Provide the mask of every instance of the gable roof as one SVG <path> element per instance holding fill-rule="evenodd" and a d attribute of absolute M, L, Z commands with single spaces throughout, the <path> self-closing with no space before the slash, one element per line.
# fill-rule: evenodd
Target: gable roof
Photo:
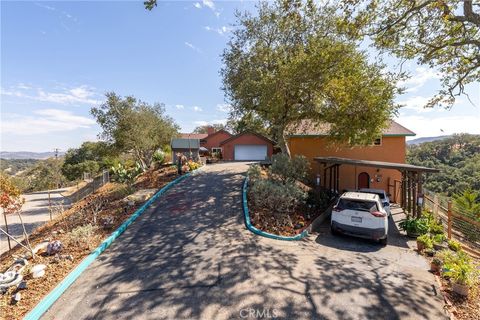
<path fill-rule="evenodd" d="M 205 133 L 206 134 L 200 133 L 202 134 L 192 133 L 180 133 L 180 138 L 185 139 L 204 139 L 209 135 Z"/>
<path fill-rule="evenodd" d="M 247 130 L 235 135 L 234 135 L 227 139 L 221 142 L 220 145 L 222 145 L 228 142 L 236 139 L 240 137 L 241 136 L 248 134 L 254 135 L 260 138 L 261 139 L 265 140 L 265 141 L 274 145 L 275 143 L 274 141 L 260 134 L 250 131 Z"/>
<path fill-rule="evenodd" d="M 208 139 L 213 136 L 217 134 L 222 132 L 228 134 L 231 138 L 233 135 L 231 133 L 223 129 L 219 129 L 221 130 L 216 131 L 213 133 L 209 135 L 207 133 L 207 137 L 201 139 L 206 139 L 204 140 Z"/>
<path fill-rule="evenodd" d="M 174 149 L 199 149 L 200 145 L 200 140 L 198 139 L 189 139 L 177 138 L 173 138 L 171 142 L 171 148 Z"/>
<path fill-rule="evenodd" d="M 294 126 L 291 127 L 288 134 L 290 136 L 326 136 L 329 134 L 330 126 L 328 123 L 322 123 L 318 124 L 310 120 L 303 120 Z M 415 133 L 392 120 L 390 120 L 389 125 L 383 130 L 382 135 L 385 136 L 415 136 Z"/>

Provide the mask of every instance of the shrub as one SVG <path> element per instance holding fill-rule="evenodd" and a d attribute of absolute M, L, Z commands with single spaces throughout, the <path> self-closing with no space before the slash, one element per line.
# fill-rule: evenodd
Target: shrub
<path fill-rule="evenodd" d="M 448 243 L 448 247 L 452 250 L 456 252 L 460 251 L 461 249 L 461 243 L 455 240 L 449 240 Z"/>
<path fill-rule="evenodd" d="M 320 210 L 326 209 L 331 203 L 331 198 L 330 193 L 328 190 L 324 189 L 318 190 L 313 189 L 308 192 L 307 204 L 308 204 Z"/>
<path fill-rule="evenodd" d="M 137 163 L 135 167 L 127 169 L 125 166 L 120 163 L 118 165 L 111 168 L 111 170 L 113 174 L 116 181 L 122 183 L 132 184 L 134 180 L 141 172 L 141 168 L 139 164 Z"/>
<path fill-rule="evenodd" d="M 69 236 L 69 240 L 71 244 L 83 247 L 86 246 L 90 247 L 90 243 L 95 237 L 98 230 L 98 227 L 91 224 L 88 224 L 74 228 L 70 233 Z"/>
<path fill-rule="evenodd" d="M 400 229 L 407 232 L 407 234 L 421 234 L 419 235 L 425 234 L 428 232 L 429 228 L 428 220 L 427 219 L 423 217 L 417 218 L 407 217 L 406 219 L 399 223 L 399 225 Z"/>
<path fill-rule="evenodd" d="M 165 159 L 165 155 L 163 151 L 157 150 L 153 155 L 152 160 L 153 158 L 153 161 L 161 165 L 162 164 L 164 163 Z"/>
<path fill-rule="evenodd" d="M 442 242 L 446 240 L 446 236 L 443 234 L 435 234 L 433 237 L 433 242 L 437 244 L 441 244 Z"/>
<path fill-rule="evenodd" d="M 444 275 L 453 279 L 455 283 L 471 286 L 479 282 L 480 270 L 476 264 L 472 260 L 465 252 L 461 251 L 454 253 L 455 252 L 448 253 L 448 250 L 442 251 L 443 255 L 444 267 Z"/>
<path fill-rule="evenodd" d="M 417 236 L 417 241 L 421 243 L 425 246 L 425 248 L 429 249 L 433 248 L 433 241 L 429 234 L 424 234 L 418 237 Z"/>
<path fill-rule="evenodd" d="M 261 175 L 261 169 L 259 165 L 258 164 L 254 164 L 250 166 L 247 172 L 247 175 L 252 183 L 252 184 L 259 179 L 260 179 Z"/>
<path fill-rule="evenodd" d="M 192 171 L 197 169 L 202 165 L 194 161 L 190 160 L 187 163 L 188 168 L 191 172 Z"/>
<path fill-rule="evenodd" d="M 306 157 L 302 156 L 296 156 L 292 158 L 285 154 L 277 154 L 272 157 L 272 165 L 270 171 L 273 176 L 273 178 L 277 177 L 284 183 L 293 182 L 297 180 L 300 181 L 305 181 L 308 175 L 310 169 L 310 165 Z"/>
<path fill-rule="evenodd" d="M 280 184 L 270 180 L 259 180 L 251 187 L 251 193 L 254 206 L 267 209 L 275 215 L 280 225 L 287 225 L 291 226 L 291 220 L 289 215 L 292 214 L 297 206 L 305 201 L 306 197 L 306 193 L 294 183 Z"/>

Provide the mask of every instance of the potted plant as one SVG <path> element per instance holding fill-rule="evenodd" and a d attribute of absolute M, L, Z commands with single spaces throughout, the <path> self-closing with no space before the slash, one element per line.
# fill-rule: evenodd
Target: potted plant
<path fill-rule="evenodd" d="M 417 218 L 407 217 L 406 219 L 399 223 L 399 225 L 400 229 L 406 232 L 409 237 L 415 238 L 428 232 L 429 227 L 428 224 L 428 220 L 427 220 L 423 218 Z"/>
<path fill-rule="evenodd" d="M 448 240 L 448 248 L 452 250 L 453 251 L 457 252 L 461 250 L 461 243 L 455 240 Z"/>
<path fill-rule="evenodd" d="M 433 246 L 435 250 L 442 250 L 447 248 L 447 245 L 445 244 L 446 236 L 443 234 L 437 234 L 433 236 Z"/>
<path fill-rule="evenodd" d="M 421 252 L 425 250 L 426 249 L 430 249 L 433 247 L 433 243 L 431 238 L 429 234 L 423 234 L 425 235 L 418 236 L 416 240 L 417 240 L 417 248 L 418 252 Z"/>
<path fill-rule="evenodd" d="M 430 266 L 431 271 L 436 274 L 438 274 L 440 271 L 443 263 L 442 260 L 437 257 L 433 258 L 435 259 L 432 259 Z"/>
<path fill-rule="evenodd" d="M 453 257 L 448 263 L 444 263 L 445 268 L 444 275 L 450 278 L 452 282 L 452 291 L 460 295 L 464 296 L 468 296 L 470 287 L 478 283 L 480 276 L 480 269 L 474 264 L 469 256 L 465 253 L 460 251 L 456 253 Z"/>

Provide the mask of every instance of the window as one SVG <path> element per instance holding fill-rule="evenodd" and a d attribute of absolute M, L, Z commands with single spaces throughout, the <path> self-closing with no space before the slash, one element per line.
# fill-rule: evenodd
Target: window
<path fill-rule="evenodd" d="M 357 200 L 341 198 L 337 206 L 337 207 L 343 209 L 341 210 L 345 210 L 368 211 L 366 212 L 378 211 L 378 208 L 376 202 L 366 201 Z"/>
<path fill-rule="evenodd" d="M 220 153 L 221 155 L 222 151 L 222 148 L 218 147 L 214 147 L 213 149 L 212 147 L 212 153 Z"/>
<path fill-rule="evenodd" d="M 382 144 L 382 138 L 378 138 L 374 140 L 373 145 L 377 146 L 381 146 Z"/>

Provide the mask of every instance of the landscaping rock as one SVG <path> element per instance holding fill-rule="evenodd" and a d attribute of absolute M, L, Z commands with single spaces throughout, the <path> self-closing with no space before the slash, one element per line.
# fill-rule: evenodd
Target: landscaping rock
<path fill-rule="evenodd" d="M 28 262 L 26 259 L 20 258 L 21 259 L 16 259 L 13 264 L 9 267 L 7 271 L 10 271 L 21 274 L 25 268 L 28 264 Z"/>
<path fill-rule="evenodd" d="M 127 202 L 129 205 L 133 205 L 136 203 L 145 201 L 152 197 L 157 191 L 157 189 L 141 189 L 130 195 L 126 197 L 123 201 Z"/>
<path fill-rule="evenodd" d="M 60 240 L 56 240 L 51 242 L 50 242 L 47 247 L 47 254 L 49 255 L 53 255 L 58 253 L 62 251 L 63 247 L 63 245 Z"/>
<path fill-rule="evenodd" d="M 22 281 L 18 284 L 17 289 L 19 290 L 23 290 L 27 289 L 27 283 L 26 281 Z"/>
<path fill-rule="evenodd" d="M 109 229 L 113 228 L 114 224 L 114 220 L 113 216 L 108 216 L 103 218 L 102 219 L 102 225 L 104 229 Z"/>
<path fill-rule="evenodd" d="M 44 276 L 45 274 L 45 270 L 47 266 L 43 264 L 40 264 L 36 265 L 32 268 L 31 273 L 34 279 L 35 278 L 39 278 Z"/>
<path fill-rule="evenodd" d="M 20 292 L 18 292 L 14 294 L 12 298 L 12 304 L 16 304 L 17 303 L 21 300 L 21 296 Z"/>
<path fill-rule="evenodd" d="M 16 273 L 12 271 L 8 271 L 10 272 L 7 272 L 1 276 L 0 277 L 2 278 L 2 282 L 0 284 L 0 289 L 7 289 L 12 286 L 16 285 L 22 281 L 23 280 L 23 276 L 20 274 Z"/>

